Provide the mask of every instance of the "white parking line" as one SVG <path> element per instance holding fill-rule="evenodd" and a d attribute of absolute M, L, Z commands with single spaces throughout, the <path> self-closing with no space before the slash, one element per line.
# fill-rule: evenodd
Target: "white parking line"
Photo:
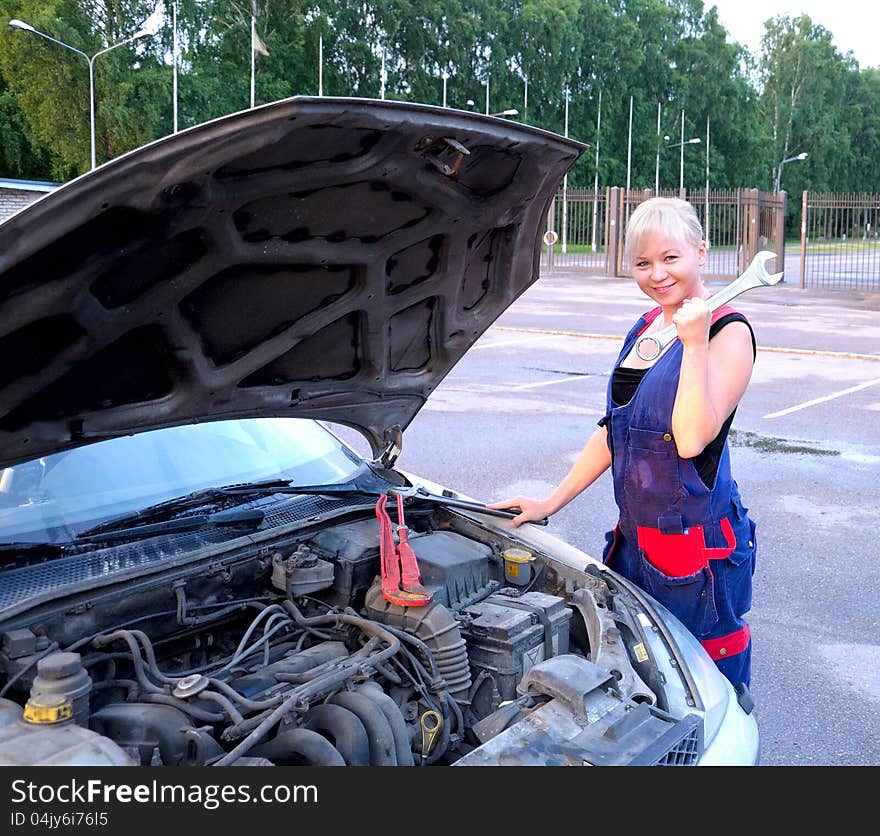
<path fill-rule="evenodd" d="M 788 408 L 780 411 L 763 416 L 763 418 L 769 419 L 783 416 L 802 409 L 832 400 L 842 396 L 856 392 L 874 385 L 880 384 L 880 377 L 820 398 L 814 399 Z"/>
<path fill-rule="evenodd" d="M 469 351 L 485 349 L 500 348 L 528 343 L 532 343 L 556 335 L 548 333 L 542 333 L 538 334 L 529 334 L 525 336 L 513 339 L 505 340 L 483 344 L 476 343 Z"/>
<path fill-rule="evenodd" d="M 525 390 L 547 386 L 595 377 L 597 375 L 567 375 L 549 380 L 518 385 L 510 387 L 510 391 L 518 391 Z"/>

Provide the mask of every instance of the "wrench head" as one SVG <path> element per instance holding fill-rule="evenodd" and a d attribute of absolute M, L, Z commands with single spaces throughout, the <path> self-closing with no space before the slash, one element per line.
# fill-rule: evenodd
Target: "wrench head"
<path fill-rule="evenodd" d="M 772 274 L 767 272 L 766 265 L 769 261 L 778 257 L 775 252 L 765 250 L 757 253 L 753 260 L 753 264 L 756 270 L 756 274 L 762 285 L 767 286 L 773 285 L 779 282 L 783 278 L 784 271 Z"/>
<path fill-rule="evenodd" d="M 651 361 L 655 359 L 659 356 L 661 349 L 660 341 L 651 336 L 640 338 L 636 344 L 636 353 L 643 361 Z"/>

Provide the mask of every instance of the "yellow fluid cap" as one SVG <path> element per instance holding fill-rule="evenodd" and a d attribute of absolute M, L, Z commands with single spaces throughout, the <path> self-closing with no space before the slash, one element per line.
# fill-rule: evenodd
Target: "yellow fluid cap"
<path fill-rule="evenodd" d="M 534 562 L 536 558 L 532 553 L 525 549 L 515 547 L 506 549 L 501 553 L 504 560 L 510 563 L 521 564 Z"/>
<path fill-rule="evenodd" d="M 506 549 L 501 553 L 504 560 L 505 579 L 517 586 L 526 586 L 530 581 L 532 573 L 530 565 L 536 558 L 528 550 L 514 547 Z"/>
<path fill-rule="evenodd" d="M 55 724 L 65 722 L 73 717 L 73 702 L 60 694 L 41 694 L 30 697 L 24 709 L 23 717 L 26 722 L 34 724 Z"/>

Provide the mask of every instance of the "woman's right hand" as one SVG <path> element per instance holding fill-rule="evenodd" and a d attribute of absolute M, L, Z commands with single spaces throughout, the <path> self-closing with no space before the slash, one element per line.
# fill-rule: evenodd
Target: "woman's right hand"
<path fill-rule="evenodd" d="M 517 496 L 510 499 L 486 505 L 490 509 L 518 511 L 517 516 L 511 519 L 510 525 L 515 528 L 526 522 L 543 519 L 550 516 L 549 504 L 547 500 L 539 500 L 521 496 Z"/>

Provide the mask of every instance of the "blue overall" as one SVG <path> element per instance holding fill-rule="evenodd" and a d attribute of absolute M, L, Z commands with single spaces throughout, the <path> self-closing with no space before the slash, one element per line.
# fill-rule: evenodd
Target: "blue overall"
<path fill-rule="evenodd" d="M 616 528 L 607 533 L 603 561 L 666 606 L 696 636 L 722 673 L 735 685 L 750 683 L 751 644 L 749 628 L 743 616 L 750 609 L 756 550 L 755 523 L 749 518 L 731 474 L 728 444 L 724 443 L 713 487 L 708 488 L 701 479 L 692 459 L 679 458 L 672 432 L 672 413 L 677 390 L 683 346 L 677 339 L 644 375 L 629 404 L 619 405 L 613 402 L 611 380 L 608 386 L 606 415 L 599 423 L 607 428 L 611 452 L 614 493 L 620 516 Z M 627 356 L 639 335 L 661 311 L 657 308 L 642 316 L 627 336 L 615 366 Z M 713 321 L 732 310 L 726 306 L 713 314 Z"/>

